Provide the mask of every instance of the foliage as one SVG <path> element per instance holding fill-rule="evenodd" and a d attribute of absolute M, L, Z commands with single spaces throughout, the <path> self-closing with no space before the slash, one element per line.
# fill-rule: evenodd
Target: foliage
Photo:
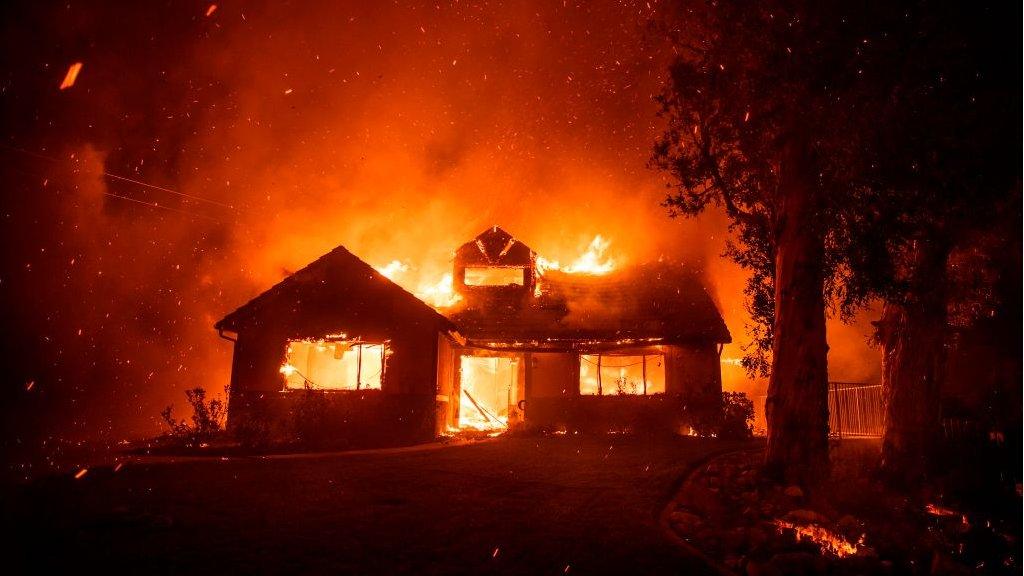
<path fill-rule="evenodd" d="M 754 413 L 754 403 L 742 392 L 722 392 L 722 416 L 721 423 L 718 433 L 718 438 L 735 439 L 746 439 L 752 436 Z"/>
<path fill-rule="evenodd" d="M 187 446 L 198 446 L 202 443 L 208 441 L 222 431 L 226 415 L 226 407 L 220 399 L 207 400 L 205 389 L 198 387 L 185 391 L 187 400 L 192 409 L 191 424 L 184 419 L 178 420 L 173 417 L 173 405 L 167 406 L 161 413 L 161 417 L 170 429 L 170 436 L 181 441 Z"/>
<path fill-rule="evenodd" d="M 987 265 L 977 259 L 966 267 L 953 264 L 991 241 L 986 235 L 995 219 L 1008 208 L 1019 185 L 1019 130 L 1021 103 L 1018 69 L 1005 63 L 1005 54 L 1016 53 L 1016 28 L 1009 13 L 997 6 L 921 5 L 911 3 L 902 24 L 889 30 L 890 42 L 900 46 L 884 95 L 870 110 L 875 129 L 866 131 L 863 151 L 846 157 L 852 187 L 880 192 L 872 195 L 870 209 L 842 224 L 843 242 L 861 249 L 850 257 L 842 278 L 844 289 L 842 304 L 848 309 L 874 296 L 904 305 L 937 289 L 948 292 L 953 306 L 984 307 L 985 288 L 971 290 L 970 283 L 978 288 L 977 277 L 964 277 L 963 271 L 982 271 Z M 924 250 L 953 254 L 950 272 L 944 286 L 917 269 L 918 253 Z"/>
<path fill-rule="evenodd" d="M 296 393 L 300 395 L 293 411 L 290 424 L 293 437 L 298 444 L 305 446 L 313 446 L 324 442 L 328 436 L 325 432 L 328 424 L 329 401 L 325 392 L 308 387 Z"/>
<path fill-rule="evenodd" d="M 265 403 L 260 402 L 249 407 L 249 410 L 245 417 L 238 419 L 237 423 L 233 425 L 233 437 L 243 448 L 256 449 L 263 449 L 269 447 L 274 439 L 274 420 L 271 416 Z"/>
<path fill-rule="evenodd" d="M 734 440 L 751 438 L 753 431 L 754 409 L 753 401 L 749 399 L 745 393 L 723 391 L 719 403 L 697 413 L 691 414 L 692 420 L 691 426 L 699 436 Z"/>
<path fill-rule="evenodd" d="M 1007 194 L 1018 173 L 1019 136 L 1020 90 L 1016 68 L 1004 64 L 1002 56 L 1016 51 L 1011 19 L 998 8 L 952 4 L 939 6 L 915 1 L 860 5 L 838 2 L 767 1 L 753 4 L 737 0 L 678 0 L 662 24 L 677 53 L 659 101 L 669 127 L 657 142 L 651 163 L 672 176 L 672 189 L 664 204 L 673 216 L 688 216 L 719 208 L 729 217 L 734 237 L 725 254 L 751 273 L 746 292 L 753 339 L 743 363 L 750 372 L 765 374 L 772 340 L 775 228 L 779 218 L 780 160 L 785 143 L 803 138 L 813 160 L 817 184 L 825 194 L 817 214 L 825 244 L 826 295 L 835 312 L 846 319 L 874 298 L 905 298 L 914 290 L 907 270 L 911 247 L 940 235 L 952 237 L 990 220 L 996 206 L 989 199 Z"/>
<path fill-rule="evenodd" d="M 691 216 L 709 209 L 724 209 L 735 237 L 726 248 L 726 255 L 750 272 L 746 304 L 753 323 L 748 328 L 754 337 L 743 363 L 750 373 L 766 374 L 773 333 L 776 235 L 786 216 L 782 203 L 783 160 L 787 146 L 796 143 L 810 158 L 807 176 L 819 190 L 814 200 L 815 222 L 826 247 L 824 266 L 828 295 L 833 298 L 848 246 L 832 224 L 856 216 L 870 195 L 851 187 L 848 158 L 857 154 L 866 136 L 864 116 L 878 90 L 871 72 L 878 59 L 872 43 L 884 43 L 886 26 L 901 17 L 901 11 L 877 6 L 870 10 L 835 2 L 769 2 L 753 4 L 736 0 L 685 0 L 674 3 L 675 11 L 665 24 L 679 54 L 670 68 L 670 79 L 658 100 L 669 126 L 656 144 L 651 164 L 672 175 L 672 190 L 664 204 L 673 216 Z"/>

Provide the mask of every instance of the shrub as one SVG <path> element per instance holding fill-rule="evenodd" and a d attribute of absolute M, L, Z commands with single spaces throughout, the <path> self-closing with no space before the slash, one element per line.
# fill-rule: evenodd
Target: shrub
<path fill-rule="evenodd" d="M 291 421 L 291 429 L 298 444 L 307 447 L 311 447 L 323 444 L 328 436 L 326 432 L 329 402 L 326 394 L 321 391 L 308 388 L 300 392 L 301 396 L 294 408 Z"/>
<path fill-rule="evenodd" d="M 232 435 L 242 448 L 257 449 L 263 449 L 268 447 L 273 443 L 274 435 L 273 421 L 264 404 L 260 403 L 250 408 L 246 417 L 237 420 L 233 426 Z"/>
<path fill-rule="evenodd" d="M 715 437 L 725 439 L 746 439 L 752 437 L 754 413 L 753 402 L 742 392 L 722 392 L 720 403 L 701 410 L 691 410 L 691 426 L 698 435 L 704 437 Z"/>
<path fill-rule="evenodd" d="M 722 413 L 720 426 L 717 434 L 719 438 L 736 439 L 744 439 L 752 437 L 754 414 L 754 403 L 742 392 L 722 392 Z"/>
<path fill-rule="evenodd" d="M 184 445 L 193 447 L 209 440 L 222 431 L 227 409 L 221 399 L 206 400 L 206 390 L 200 387 L 186 391 L 186 398 L 193 411 L 190 424 L 185 420 L 176 420 L 173 416 L 173 405 L 169 405 L 161 412 L 161 416 L 170 429 L 169 433 L 171 437 L 181 441 Z"/>

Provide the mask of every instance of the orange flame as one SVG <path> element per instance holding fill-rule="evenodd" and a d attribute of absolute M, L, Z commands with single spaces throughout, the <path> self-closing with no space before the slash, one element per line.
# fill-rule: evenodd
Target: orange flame
<path fill-rule="evenodd" d="M 856 543 L 851 543 L 840 535 L 824 527 L 815 524 L 801 525 L 781 520 L 775 520 L 776 525 L 781 529 L 793 529 L 798 541 L 806 539 L 818 545 L 821 549 L 839 557 L 844 557 L 857 553 L 859 547 L 863 544 L 864 536 Z"/>
<path fill-rule="evenodd" d="M 589 244 L 587 250 L 569 265 L 563 268 L 558 261 L 549 260 L 543 257 L 537 257 L 537 268 L 539 275 L 548 270 L 558 270 L 566 273 L 575 274 L 603 275 L 612 271 L 615 267 L 614 259 L 605 257 L 605 253 L 610 246 L 611 242 L 605 239 L 599 233 Z"/>
<path fill-rule="evenodd" d="M 438 282 L 432 284 L 428 283 L 421 284 L 418 289 L 413 294 L 435 308 L 446 308 L 452 306 L 462 299 L 454 290 L 452 273 L 444 274 Z"/>
<path fill-rule="evenodd" d="M 65 90 L 71 88 L 75 83 L 80 72 L 83 67 L 83 62 L 76 62 L 71 64 L 59 88 L 61 90 Z"/>
<path fill-rule="evenodd" d="M 393 281 L 402 274 L 408 271 L 409 267 L 408 265 L 399 260 L 394 260 L 383 266 L 375 267 L 378 272 L 387 278 Z"/>

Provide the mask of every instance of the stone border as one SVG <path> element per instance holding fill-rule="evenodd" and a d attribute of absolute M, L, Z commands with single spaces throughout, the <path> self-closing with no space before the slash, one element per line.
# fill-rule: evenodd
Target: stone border
<path fill-rule="evenodd" d="M 726 449 L 709 454 L 691 465 L 684 474 L 658 516 L 658 523 L 664 536 L 691 556 L 697 557 L 721 576 L 739 576 L 735 572 L 724 565 L 681 537 L 672 526 L 670 518 L 672 513 L 676 511 L 676 505 L 680 494 L 689 489 L 693 481 L 706 466 L 716 460 L 737 454 L 766 450 L 763 446 L 735 449 Z"/>

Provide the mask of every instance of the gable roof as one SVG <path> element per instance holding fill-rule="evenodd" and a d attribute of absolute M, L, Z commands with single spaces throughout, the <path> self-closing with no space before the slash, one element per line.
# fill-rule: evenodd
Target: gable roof
<path fill-rule="evenodd" d="M 463 308 L 448 315 L 466 338 L 479 343 L 515 343 L 543 346 L 558 342 L 598 340 L 603 341 L 641 340 L 654 339 L 673 342 L 696 341 L 731 343 L 731 336 L 714 302 L 705 289 L 699 275 L 678 264 L 653 263 L 633 267 L 602 276 L 571 274 L 550 270 L 541 277 L 539 296 L 529 295 L 519 305 L 476 306 Z"/>
<path fill-rule="evenodd" d="M 266 325 L 291 334 L 309 337 L 326 335 L 347 325 L 397 329 L 410 323 L 435 325 L 442 330 L 455 330 L 450 321 L 428 305 L 393 282 L 343 247 L 338 247 L 291 275 L 229 314 L 214 325 L 215 329 L 235 331 Z"/>
<path fill-rule="evenodd" d="M 522 242 L 498 226 L 494 226 L 482 232 L 475 238 L 459 247 L 455 253 L 456 264 L 471 266 L 530 266 L 535 256 L 532 250 Z"/>

